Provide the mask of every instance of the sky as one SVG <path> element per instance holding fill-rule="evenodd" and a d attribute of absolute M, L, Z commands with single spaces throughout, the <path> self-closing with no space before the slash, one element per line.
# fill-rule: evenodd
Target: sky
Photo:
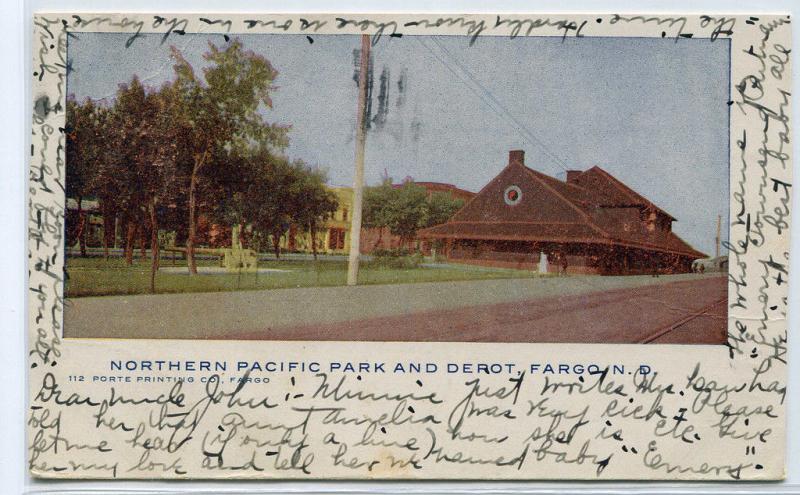
<path fill-rule="evenodd" d="M 509 149 L 524 149 L 527 166 L 563 180 L 567 169 L 582 170 L 598 165 L 675 217 L 674 231 L 694 247 L 713 256 L 717 216 L 722 215 L 724 241 L 729 209 L 728 183 L 729 40 L 637 38 L 479 37 L 471 47 L 466 36 L 405 36 L 401 38 L 382 37 L 372 48 L 373 76 L 372 123 L 367 136 L 365 167 L 366 184 L 378 183 L 385 174 L 397 181 L 410 177 L 416 180 L 444 182 L 477 192 L 507 164 Z M 291 125 L 287 155 L 327 171 L 331 185 L 353 185 L 357 90 L 353 52 L 361 46 L 357 35 L 239 35 L 245 47 L 267 58 L 278 72 L 272 97 L 274 107 L 265 113 L 266 121 Z M 173 77 L 169 46 L 175 45 L 199 72 L 209 42 L 224 47 L 223 35 L 191 34 L 162 41 L 162 35 L 143 35 L 126 48 L 129 34 L 77 33 L 68 42 L 68 92 L 78 98 L 113 99 L 118 86 L 136 75 L 147 85 L 156 87 Z M 379 114 L 380 77 L 386 72 L 388 85 L 384 114 Z"/>

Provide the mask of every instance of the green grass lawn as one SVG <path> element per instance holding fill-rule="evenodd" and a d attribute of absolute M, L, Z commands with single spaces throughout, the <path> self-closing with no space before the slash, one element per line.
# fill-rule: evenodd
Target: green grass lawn
<path fill-rule="evenodd" d="M 192 277 L 186 274 L 158 272 L 156 276 L 156 293 L 206 292 L 332 286 L 346 285 L 347 261 L 272 260 L 259 262 L 259 268 L 275 268 L 289 271 L 284 272 L 227 274 L 199 274 Z M 138 294 L 149 294 L 150 261 L 135 260 L 132 266 L 127 266 L 121 258 L 112 259 L 69 257 L 67 261 L 66 297 Z M 362 262 L 359 273 L 359 284 L 394 284 L 427 282 L 534 277 L 536 273 L 527 271 L 464 266 L 423 267 L 408 269 L 393 269 L 372 265 L 368 262 Z M 161 262 L 161 267 L 186 266 L 186 262 L 180 259 L 174 263 L 167 258 Z M 198 260 L 198 266 L 219 266 L 218 262 L 211 260 Z"/>

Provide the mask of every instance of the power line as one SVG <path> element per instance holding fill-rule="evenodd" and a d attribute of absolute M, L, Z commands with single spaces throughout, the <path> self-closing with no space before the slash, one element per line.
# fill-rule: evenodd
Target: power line
<path fill-rule="evenodd" d="M 461 70 L 472 82 L 482 90 L 484 94 L 490 98 L 506 115 L 514 123 L 519 126 L 526 136 L 542 149 L 546 155 L 556 162 L 564 171 L 568 170 L 566 163 L 547 147 L 536 135 L 514 116 L 512 112 L 499 101 L 497 97 L 476 78 L 467 67 L 462 64 L 437 38 L 433 37 L 432 40 Z"/>
<path fill-rule="evenodd" d="M 434 43 L 447 55 L 480 91 L 480 93 L 462 77 L 444 60 L 419 38 L 415 36 L 414 38 L 426 49 L 449 71 L 466 85 L 468 89 L 479 98 L 491 109 L 501 117 L 507 118 L 517 127 L 521 134 L 543 151 L 546 156 L 556 163 L 565 172 L 568 168 L 565 162 L 547 147 L 526 125 L 519 121 L 509 109 L 501 102 L 488 89 L 435 38 L 433 38 Z"/>

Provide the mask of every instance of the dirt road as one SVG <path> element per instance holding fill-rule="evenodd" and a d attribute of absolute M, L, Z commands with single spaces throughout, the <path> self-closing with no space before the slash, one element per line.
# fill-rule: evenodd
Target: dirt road
<path fill-rule="evenodd" d="M 341 322 L 279 327 L 228 334 L 226 338 L 243 339 L 299 340 L 422 341 L 580 343 L 667 343 L 722 344 L 726 337 L 727 280 L 722 276 L 573 295 L 568 295 L 441 310 L 435 310 Z"/>

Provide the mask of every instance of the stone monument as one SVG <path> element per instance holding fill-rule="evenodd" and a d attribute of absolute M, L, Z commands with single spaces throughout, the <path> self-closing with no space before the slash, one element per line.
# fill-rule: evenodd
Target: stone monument
<path fill-rule="evenodd" d="M 240 236 L 241 225 L 233 225 L 231 232 L 231 247 L 222 249 L 223 258 L 222 262 L 224 267 L 229 271 L 237 272 L 242 271 L 252 272 L 257 270 L 257 255 L 252 249 L 243 249 Z"/>

